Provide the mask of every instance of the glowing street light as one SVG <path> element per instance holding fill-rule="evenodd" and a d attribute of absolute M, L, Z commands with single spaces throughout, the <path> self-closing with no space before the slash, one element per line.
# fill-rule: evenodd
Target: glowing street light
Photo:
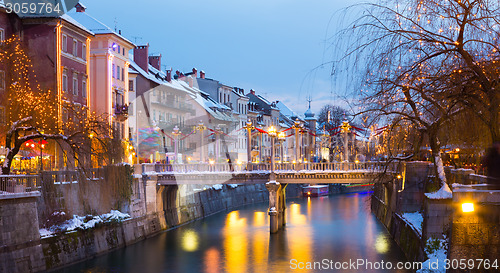
<path fill-rule="evenodd" d="M 474 212 L 474 204 L 472 203 L 463 203 L 462 206 L 462 211 L 466 213 L 469 212 Z"/>
<path fill-rule="evenodd" d="M 172 135 L 174 135 L 174 153 L 175 157 L 174 159 L 174 163 L 178 163 L 178 139 L 180 134 L 181 134 L 180 130 L 176 125 L 173 129 Z"/>
<path fill-rule="evenodd" d="M 252 123 L 250 119 L 246 122 L 246 126 L 242 127 L 247 130 L 247 163 L 251 163 L 252 162 L 251 151 L 251 138 L 252 140 L 251 131 L 256 128 L 252 125 Z"/>
<path fill-rule="evenodd" d="M 284 161 L 284 146 L 283 144 L 286 138 L 286 135 L 284 131 L 278 133 L 278 140 L 280 143 L 280 147 L 281 147 L 280 151 L 281 153 L 280 158 L 280 162 L 283 163 Z"/>
<path fill-rule="evenodd" d="M 277 136 L 277 131 L 275 127 L 271 125 L 268 129 L 268 134 L 271 138 L 271 170 L 270 179 L 271 181 L 275 181 L 275 165 L 274 167 L 275 161 L 275 146 L 274 148 L 275 139 Z"/>

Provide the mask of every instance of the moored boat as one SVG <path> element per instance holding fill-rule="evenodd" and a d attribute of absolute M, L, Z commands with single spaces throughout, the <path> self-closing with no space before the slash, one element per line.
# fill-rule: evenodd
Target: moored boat
<path fill-rule="evenodd" d="M 325 196 L 329 194 L 329 186 L 327 185 L 314 185 L 310 186 L 307 186 L 302 188 L 303 196 L 306 197 L 312 197 Z"/>

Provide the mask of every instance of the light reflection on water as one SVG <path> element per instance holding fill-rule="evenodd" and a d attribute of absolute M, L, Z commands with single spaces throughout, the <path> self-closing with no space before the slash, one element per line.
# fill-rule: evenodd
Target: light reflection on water
<path fill-rule="evenodd" d="M 258 273 L 269 272 L 316 272 L 312 270 L 290 269 L 290 259 L 295 259 L 299 262 L 320 262 L 324 259 L 341 262 L 359 258 L 374 262 L 382 260 L 395 262 L 404 261 L 404 257 L 383 227 L 369 211 L 369 195 L 351 194 L 326 197 L 288 200 L 287 205 L 287 227 L 277 234 L 269 235 L 269 221 L 266 204 L 249 206 L 226 213 L 221 213 L 167 232 L 128 247 L 65 269 L 59 272 L 196 272 L 211 273 L 222 272 L 233 273 L 254 272 Z M 351 269 L 342 272 L 357 272 Z"/>

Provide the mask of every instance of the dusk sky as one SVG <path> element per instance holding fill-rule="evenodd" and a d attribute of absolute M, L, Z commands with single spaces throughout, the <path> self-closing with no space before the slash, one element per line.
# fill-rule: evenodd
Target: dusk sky
<path fill-rule="evenodd" d="M 340 29 L 338 25 L 342 9 L 357 2 L 345 0 L 266 0 L 239 1 L 219 0 L 204 1 L 199 0 L 183 1 L 159 0 L 133 1 L 129 0 L 85 0 L 81 2 L 87 7 L 87 12 L 110 27 L 122 30 L 123 35 L 138 45 L 150 43 L 150 53 L 162 53 L 163 70 L 167 68 L 188 72 L 194 67 L 205 72 L 208 78 L 216 79 L 225 84 L 242 88 L 247 92 L 252 89 L 272 100 L 282 101 L 301 114 L 307 109 L 306 97 L 311 96 L 313 100 L 313 109 L 317 114 L 321 106 L 327 103 L 337 103 L 337 94 L 342 93 L 337 90 L 330 77 L 331 65 L 327 64 L 317 69 L 322 64 L 331 60 L 331 49 L 324 40 Z"/>

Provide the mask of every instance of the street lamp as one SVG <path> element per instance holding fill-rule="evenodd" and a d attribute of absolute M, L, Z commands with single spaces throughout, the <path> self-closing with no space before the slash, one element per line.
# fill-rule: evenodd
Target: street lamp
<path fill-rule="evenodd" d="M 341 132 L 343 133 L 344 137 L 344 161 L 347 162 L 349 161 L 348 142 L 348 133 L 350 132 L 351 126 L 347 120 L 345 118 L 341 126 Z"/>
<path fill-rule="evenodd" d="M 274 126 L 270 126 L 268 130 L 268 134 L 271 138 L 271 170 L 270 179 L 271 181 L 275 181 L 275 168 L 274 164 L 275 158 L 275 149 L 274 145 L 275 139 L 277 135 L 277 131 L 275 127 Z"/>
<path fill-rule="evenodd" d="M 299 162 L 300 154 L 300 148 L 299 137 L 300 137 L 299 133 L 302 128 L 301 124 L 298 118 L 297 118 L 292 127 L 295 131 L 295 162 Z"/>
<path fill-rule="evenodd" d="M 204 140 L 203 131 L 207 128 L 203 125 L 205 124 L 200 120 L 200 123 L 196 126 L 196 130 L 200 132 L 200 163 L 204 162 Z"/>
<path fill-rule="evenodd" d="M 278 133 L 278 141 L 279 139 L 281 149 L 280 150 L 281 154 L 280 159 L 281 163 L 284 163 L 284 146 L 283 144 L 286 138 L 286 135 L 284 131 Z"/>
<path fill-rule="evenodd" d="M 176 124 L 176 126 L 173 129 L 172 135 L 174 135 L 174 153 L 175 157 L 174 159 L 174 163 L 178 163 L 178 140 L 179 136 L 181 133 L 179 129 Z"/>
<path fill-rule="evenodd" d="M 251 120 L 249 118 L 247 122 L 246 121 L 246 126 L 242 127 L 247 130 L 247 163 L 251 163 L 252 162 L 251 151 L 251 131 L 255 128 L 252 124 Z"/>

